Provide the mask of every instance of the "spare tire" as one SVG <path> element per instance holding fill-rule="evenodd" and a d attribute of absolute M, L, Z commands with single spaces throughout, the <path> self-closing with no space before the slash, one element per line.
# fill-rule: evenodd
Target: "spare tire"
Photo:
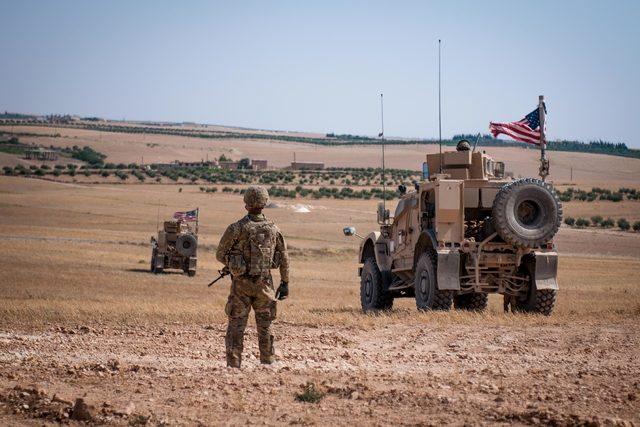
<path fill-rule="evenodd" d="M 505 185 L 501 188 L 494 200 L 492 211 L 493 223 L 498 234 L 508 243 L 521 247 L 536 247 L 551 240 L 558 230 L 562 220 L 562 207 L 555 191 L 551 185 L 538 179 L 524 178 Z"/>
<path fill-rule="evenodd" d="M 177 237 L 176 242 L 176 249 L 179 254 L 185 257 L 190 257 L 194 255 L 196 251 L 197 247 L 197 240 L 195 236 L 191 234 L 182 234 Z"/>

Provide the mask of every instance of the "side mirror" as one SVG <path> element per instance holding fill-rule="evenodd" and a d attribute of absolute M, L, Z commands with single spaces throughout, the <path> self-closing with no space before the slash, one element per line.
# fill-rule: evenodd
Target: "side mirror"
<path fill-rule="evenodd" d="M 344 227 L 343 230 L 343 234 L 348 237 L 355 235 L 356 235 L 356 228 L 354 227 L 348 226 L 350 227 Z"/>

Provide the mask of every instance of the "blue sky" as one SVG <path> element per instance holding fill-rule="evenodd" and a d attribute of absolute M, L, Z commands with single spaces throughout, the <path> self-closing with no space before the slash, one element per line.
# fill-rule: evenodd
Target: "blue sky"
<path fill-rule="evenodd" d="M 640 94 L 640 7 L 639 1 L 539 1 L 533 2 L 499 1 L 396 2 L 324 1 L 135 2 L 25 1 L 0 1 L 0 109 L 19 112 L 70 113 L 119 119 L 189 121 L 260 128 L 375 135 L 379 128 L 379 94 L 384 91 L 386 135 L 437 138 L 437 38 L 443 39 L 443 136 L 461 132 L 486 132 L 489 121 L 514 121 L 535 108 L 539 93 L 547 96 L 549 138 L 604 139 L 640 147 L 638 109 Z"/>

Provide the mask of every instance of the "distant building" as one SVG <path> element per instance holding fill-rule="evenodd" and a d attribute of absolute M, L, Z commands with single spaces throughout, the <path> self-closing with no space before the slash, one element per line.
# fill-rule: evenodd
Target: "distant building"
<path fill-rule="evenodd" d="M 233 170 L 237 170 L 239 166 L 239 162 L 233 161 L 219 161 L 219 167 L 222 169 Z"/>
<path fill-rule="evenodd" d="M 52 150 L 38 149 L 34 149 L 32 150 L 26 150 L 25 155 L 26 159 L 30 160 L 49 161 L 54 161 L 58 160 L 58 153 Z"/>
<path fill-rule="evenodd" d="M 324 163 L 320 162 L 292 162 L 291 165 L 290 169 L 295 170 L 321 170 L 325 168 L 325 167 Z"/>
<path fill-rule="evenodd" d="M 170 163 L 163 163 L 155 164 L 156 169 L 161 171 L 178 168 L 186 168 L 193 169 L 205 167 L 214 168 L 218 166 L 218 162 L 214 160 L 212 161 L 186 162 L 175 161 Z"/>
<path fill-rule="evenodd" d="M 268 161 L 266 160 L 252 160 L 251 163 L 251 168 L 254 170 L 266 170 L 268 167 Z"/>

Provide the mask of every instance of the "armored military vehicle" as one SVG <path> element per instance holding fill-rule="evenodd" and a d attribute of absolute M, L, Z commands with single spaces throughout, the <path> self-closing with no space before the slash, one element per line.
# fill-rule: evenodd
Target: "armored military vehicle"
<path fill-rule="evenodd" d="M 190 276 L 195 276 L 196 272 L 197 256 L 197 235 L 188 223 L 180 220 L 164 221 L 163 229 L 158 231 L 158 236 L 151 238 L 152 249 L 151 262 L 151 272 L 158 274 L 169 268 L 182 270 Z"/>
<path fill-rule="evenodd" d="M 562 221 L 562 207 L 552 186 L 542 180 L 529 178 L 515 180 L 505 177 L 505 165 L 484 153 L 469 150 L 468 144 L 460 151 L 429 154 L 423 166 L 423 180 L 402 195 L 392 216 L 382 203 L 378 207 L 379 230 L 362 237 L 359 254 L 360 295 L 363 311 L 390 309 L 396 297 L 414 297 L 418 310 L 449 310 L 452 305 L 457 309 L 480 311 L 486 309 L 489 293 L 502 293 L 513 310 L 550 315 L 555 304 L 558 285 L 556 280 L 558 255 L 553 240 Z M 345 227 L 344 235 L 356 235 L 354 227 Z"/>

